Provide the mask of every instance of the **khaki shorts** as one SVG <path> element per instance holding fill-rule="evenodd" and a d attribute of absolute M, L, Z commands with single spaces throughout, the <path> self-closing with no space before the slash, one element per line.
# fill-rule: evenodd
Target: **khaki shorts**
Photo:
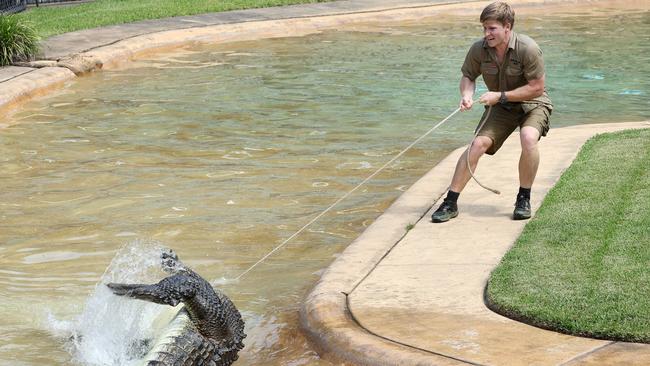
<path fill-rule="evenodd" d="M 505 105 L 497 104 L 493 106 L 488 119 L 478 134 L 480 136 L 486 136 L 491 138 L 493 143 L 486 153 L 493 156 L 517 127 L 521 128 L 525 126 L 530 126 L 536 128 L 540 133 L 540 138 L 547 135 L 550 125 L 549 119 L 551 112 L 546 106 L 540 105 L 526 113 L 520 104 L 514 104 Z M 486 109 L 480 121 L 484 119 L 489 110 L 487 106 Z"/>

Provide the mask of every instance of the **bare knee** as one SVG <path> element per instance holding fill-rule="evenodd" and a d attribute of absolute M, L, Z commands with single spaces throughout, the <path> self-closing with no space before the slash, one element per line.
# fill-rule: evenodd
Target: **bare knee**
<path fill-rule="evenodd" d="M 477 159 L 479 158 L 492 146 L 493 142 L 491 138 L 484 136 L 477 136 L 472 143 L 470 151 L 470 158 Z"/>
<path fill-rule="evenodd" d="M 522 127 L 520 134 L 520 138 L 522 150 L 530 151 L 536 149 L 538 142 L 540 138 L 540 133 L 536 128 L 532 127 Z"/>

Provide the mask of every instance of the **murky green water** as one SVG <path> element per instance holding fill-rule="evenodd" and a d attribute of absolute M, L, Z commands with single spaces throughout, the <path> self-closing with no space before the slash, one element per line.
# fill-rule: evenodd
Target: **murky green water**
<path fill-rule="evenodd" d="M 181 52 L 135 63 L 127 70 L 105 71 L 77 80 L 54 96 L 28 104 L 0 130 L 0 335 L 0 365 L 71 365 L 71 357 L 52 333 L 53 322 L 74 319 L 120 246 L 140 238 L 151 238 L 174 248 L 188 264 L 209 279 L 234 278 L 457 107 L 459 68 L 469 44 L 482 33 L 474 18 L 450 17 L 430 23 L 375 27 L 373 31 L 328 33 L 306 37 L 187 48 Z M 301 300 L 330 261 L 409 186 L 451 150 L 466 143 L 481 112 L 477 109 L 456 117 L 281 250 L 238 282 L 222 287 L 254 323 L 239 364 L 295 365 L 328 363 L 320 360 L 297 330 L 297 311 Z M 587 16 L 567 14 L 540 19 L 527 16 L 517 20 L 516 29 L 537 39 L 546 54 L 548 90 L 556 106 L 552 121 L 553 126 L 650 119 L 650 12 L 609 12 L 603 11 Z"/>

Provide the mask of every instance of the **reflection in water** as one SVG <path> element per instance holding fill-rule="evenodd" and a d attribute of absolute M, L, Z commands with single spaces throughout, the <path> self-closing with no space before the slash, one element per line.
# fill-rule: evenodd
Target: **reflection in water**
<path fill-rule="evenodd" d="M 250 329 L 238 364 L 297 365 L 329 365 L 315 354 L 297 329 L 297 310 L 304 296 L 326 265 L 400 194 L 449 151 L 467 142 L 481 110 L 460 114 L 309 228 L 275 255 L 235 283 L 231 281 L 414 140 L 456 108 L 460 64 L 471 41 L 481 36 L 475 19 L 448 17 L 431 24 L 367 26 L 363 32 L 330 32 L 298 39 L 279 39 L 199 47 L 150 60 L 140 60 L 127 70 L 105 71 L 82 78 L 52 96 L 29 104 L 0 130 L 0 268 L 0 335 L 0 364 L 35 365 L 68 365 L 86 357 L 63 350 L 64 339 L 82 326 L 96 327 L 83 311 L 104 304 L 117 305 L 96 286 L 118 249 L 142 237 L 174 248 L 189 266 L 219 285 L 243 312 Z M 650 15 L 646 12 L 614 14 L 611 10 L 605 15 L 559 15 L 543 20 L 521 17 L 516 28 L 541 42 L 547 62 L 549 92 L 555 103 L 553 126 L 589 123 L 648 119 Z M 610 32 L 612 20 L 627 31 Z M 113 318 L 111 334 L 120 334 Z M 617 44 L 617 50 L 604 48 L 601 44 Z M 139 270 L 150 265 L 136 262 Z"/>

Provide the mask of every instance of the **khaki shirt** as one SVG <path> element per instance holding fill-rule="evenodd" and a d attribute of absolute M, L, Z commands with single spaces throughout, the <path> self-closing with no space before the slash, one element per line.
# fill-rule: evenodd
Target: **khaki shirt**
<path fill-rule="evenodd" d="M 473 81 L 481 74 L 489 91 L 509 91 L 528 84 L 528 80 L 539 79 L 545 74 L 542 52 L 538 45 L 530 37 L 512 32 L 503 64 L 498 63 L 495 49 L 489 47 L 486 41 L 482 39 L 474 43 L 468 52 L 461 70 L 463 75 Z M 531 100 L 522 102 L 522 106 L 526 112 L 542 104 L 552 110 L 552 103 L 545 89 L 542 95 Z"/>

